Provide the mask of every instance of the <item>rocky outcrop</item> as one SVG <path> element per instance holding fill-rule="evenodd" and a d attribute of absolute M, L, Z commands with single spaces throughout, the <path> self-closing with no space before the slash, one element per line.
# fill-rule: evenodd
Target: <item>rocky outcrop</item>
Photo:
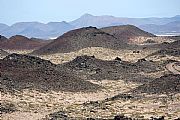
<path fill-rule="evenodd" d="M 0 60 L 0 79 L 2 86 L 2 91 L 7 92 L 7 91 L 12 92 L 15 90 L 21 91 L 25 89 L 33 89 L 43 91 L 51 91 L 51 90 L 55 91 L 59 91 L 82 92 L 95 91 L 99 89 L 100 89 L 100 87 L 90 82 L 86 81 L 79 77 L 74 74 L 64 70 L 65 68 L 60 70 L 57 66 L 46 60 L 41 59 L 37 57 L 16 54 L 12 54 L 2 59 L 4 60 Z"/>

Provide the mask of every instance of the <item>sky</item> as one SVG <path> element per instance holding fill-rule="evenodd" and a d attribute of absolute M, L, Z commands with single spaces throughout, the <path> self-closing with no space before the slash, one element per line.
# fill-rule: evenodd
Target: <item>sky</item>
<path fill-rule="evenodd" d="M 118 17 L 142 18 L 149 17 L 171 17 L 176 15 L 180 15 L 180 0 L 87 0 L 33 0 L 0 0 L 0 23 L 4 23 L 10 25 L 17 22 L 27 22 L 36 21 L 46 23 L 51 22 L 68 21 L 72 21 L 78 18 L 84 14 L 87 13 L 98 16 L 101 15 L 110 15 Z"/>

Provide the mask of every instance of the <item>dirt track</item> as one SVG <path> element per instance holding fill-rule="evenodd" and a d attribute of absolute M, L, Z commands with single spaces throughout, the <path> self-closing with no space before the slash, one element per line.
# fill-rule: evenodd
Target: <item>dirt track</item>
<path fill-rule="evenodd" d="M 180 70 L 179 72 L 180 67 L 177 63 L 176 65 L 176 62 L 172 62 L 174 63 L 170 63 L 166 65 L 167 70 L 173 73 L 174 74 L 180 74 Z"/>

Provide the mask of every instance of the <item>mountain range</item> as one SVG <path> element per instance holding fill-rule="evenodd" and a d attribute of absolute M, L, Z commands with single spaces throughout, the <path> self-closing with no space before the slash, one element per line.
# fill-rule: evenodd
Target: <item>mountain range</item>
<path fill-rule="evenodd" d="M 6 37 L 10 37 L 16 35 L 22 35 L 28 37 L 32 37 L 46 39 L 50 39 L 55 38 L 73 29 L 77 29 L 78 28 L 91 26 L 99 28 L 112 26 L 125 25 L 129 24 L 134 25 L 148 32 L 158 35 L 179 35 L 180 33 L 180 15 L 174 16 L 175 17 L 163 18 L 158 18 L 154 17 L 150 18 L 133 18 L 117 17 L 105 15 L 103 16 L 94 16 L 90 14 L 84 14 L 84 15 L 77 19 L 73 21 L 68 22 L 64 21 L 60 22 L 50 22 L 46 24 L 38 22 L 19 22 L 14 24 L 10 26 L 6 25 L 7 24 L 0 23 L 0 34 Z"/>

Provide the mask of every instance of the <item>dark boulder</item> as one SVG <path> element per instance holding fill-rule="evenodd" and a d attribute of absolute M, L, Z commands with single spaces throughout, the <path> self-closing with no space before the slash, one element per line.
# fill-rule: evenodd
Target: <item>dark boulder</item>
<path fill-rule="evenodd" d="M 124 115 L 118 115 L 114 117 L 114 120 L 132 120 L 132 118 L 125 117 Z"/>
<path fill-rule="evenodd" d="M 140 59 L 136 62 L 145 62 L 147 60 L 144 58 Z"/>
<path fill-rule="evenodd" d="M 121 58 L 117 57 L 114 59 L 117 61 L 122 61 Z"/>
<path fill-rule="evenodd" d="M 50 119 L 51 120 L 58 120 L 59 119 L 68 120 L 68 116 L 64 113 L 66 112 L 60 111 L 53 113 L 49 115 Z"/>

